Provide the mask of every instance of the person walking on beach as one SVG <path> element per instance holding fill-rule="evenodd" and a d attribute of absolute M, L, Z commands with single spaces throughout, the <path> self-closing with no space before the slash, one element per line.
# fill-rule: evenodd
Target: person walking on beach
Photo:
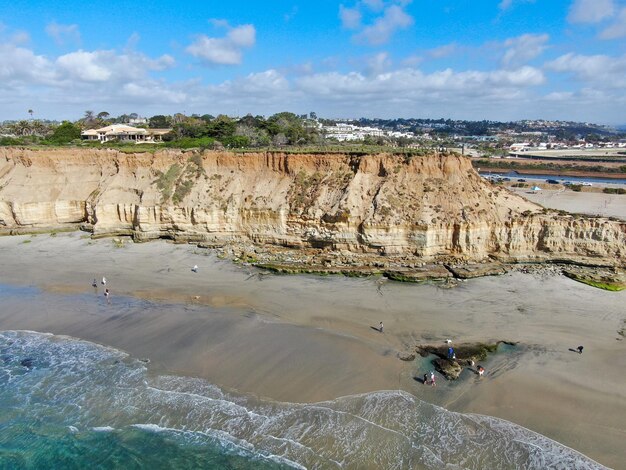
<path fill-rule="evenodd" d="M 382 320 L 379 325 L 379 332 L 383 333 L 384 329 L 384 326 Z"/>
<path fill-rule="evenodd" d="M 110 304 L 110 293 L 108 288 L 106 288 L 104 294 L 105 297 L 107 301 L 107 304 Z"/>
<path fill-rule="evenodd" d="M 102 285 L 106 285 L 107 279 L 106 281 L 106 277 L 103 276 L 102 281 L 101 280 Z"/>
<path fill-rule="evenodd" d="M 579 354 L 582 354 L 584 348 L 582 347 L 584 346 L 578 346 L 577 349 Z"/>
<path fill-rule="evenodd" d="M 430 374 L 430 383 L 432 387 L 436 386 L 435 376 L 434 371 L 431 371 Z"/>
<path fill-rule="evenodd" d="M 97 293 L 98 288 L 98 284 L 97 283 L 96 278 L 94 278 L 92 283 L 92 287 L 93 287 L 96 293 Z"/>
<path fill-rule="evenodd" d="M 478 374 L 481 378 L 483 376 L 485 369 L 481 366 L 479 365 L 477 369 L 478 370 Z"/>
<path fill-rule="evenodd" d="M 428 384 L 429 382 L 428 375 L 426 372 L 423 377 L 423 384 Z"/>

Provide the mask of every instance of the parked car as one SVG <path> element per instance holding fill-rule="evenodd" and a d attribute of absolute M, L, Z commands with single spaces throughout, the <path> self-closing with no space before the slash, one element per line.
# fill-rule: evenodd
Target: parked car
<path fill-rule="evenodd" d="M 582 185 L 585 186 L 592 186 L 592 183 L 590 182 L 582 182 Z"/>
<path fill-rule="evenodd" d="M 518 182 L 526 182 L 526 179 L 517 179 Z"/>
<path fill-rule="evenodd" d="M 550 184 L 558 184 L 560 183 L 556 180 L 552 179 L 547 179 L 546 182 Z"/>
<path fill-rule="evenodd" d="M 510 182 L 511 180 L 510 178 L 506 177 L 501 179 L 503 180 L 501 181 L 506 182 Z"/>

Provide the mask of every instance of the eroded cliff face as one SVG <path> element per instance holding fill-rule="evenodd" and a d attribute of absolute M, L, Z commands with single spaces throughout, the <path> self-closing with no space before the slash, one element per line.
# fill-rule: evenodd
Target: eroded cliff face
<path fill-rule="evenodd" d="M 5 232 L 18 229 L 56 228 L 73 224 L 88 226 L 97 234 L 131 234 L 137 241 L 162 237 L 217 243 L 244 241 L 293 247 L 314 247 L 384 255 L 397 254 L 430 261 L 447 257 L 476 261 L 492 258 L 511 261 L 559 259 L 610 265 L 626 265 L 626 223 L 552 213 L 480 178 L 467 159 L 458 155 L 434 153 L 428 156 L 315 154 L 253 153 L 241 155 L 224 152 L 159 151 L 155 153 L 125 154 L 114 150 L 78 149 L 29 150 L 0 148 L 0 226 Z"/>

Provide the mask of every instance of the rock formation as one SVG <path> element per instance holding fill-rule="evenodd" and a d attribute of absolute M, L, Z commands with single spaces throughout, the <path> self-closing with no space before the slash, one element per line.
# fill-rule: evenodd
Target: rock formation
<path fill-rule="evenodd" d="M 544 209 L 482 179 L 473 169 L 469 159 L 453 153 L 434 153 L 427 155 L 288 154 L 280 152 L 239 153 L 162 150 L 151 153 L 125 153 L 109 149 L 33 149 L 0 148 L 0 230 L 9 233 L 76 226 L 92 229 L 95 235 L 131 235 L 138 241 L 162 238 L 219 244 L 241 241 L 297 248 L 313 247 L 336 252 L 408 257 L 421 261 L 453 260 L 479 262 L 489 259 L 502 261 L 559 260 L 610 266 L 626 264 L 626 222 L 564 214 Z"/>

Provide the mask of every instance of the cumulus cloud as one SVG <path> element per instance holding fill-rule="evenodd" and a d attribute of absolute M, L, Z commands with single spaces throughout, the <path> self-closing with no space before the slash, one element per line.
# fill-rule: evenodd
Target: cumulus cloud
<path fill-rule="evenodd" d="M 54 40 L 56 44 L 61 46 L 70 43 L 79 44 L 81 38 L 79 28 L 77 24 L 60 24 L 53 21 L 46 26 L 45 31 Z"/>
<path fill-rule="evenodd" d="M 118 54 L 112 50 L 84 51 L 80 50 L 57 57 L 56 64 L 59 75 L 63 78 L 88 82 L 120 81 L 140 79 L 149 71 L 159 71 L 172 67 L 175 59 L 168 55 L 164 55 L 156 59 L 152 59 L 140 53 L 130 53 Z"/>
<path fill-rule="evenodd" d="M 121 90 L 122 95 L 132 100 L 133 103 L 149 103 L 154 102 L 156 96 L 158 100 L 165 103 L 178 104 L 184 103 L 188 98 L 187 94 L 183 91 L 154 80 L 149 80 L 141 83 L 133 82 L 124 84 Z"/>
<path fill-rule="evenodd" d="M 604 29 L 600 35 L 601 39 L 615 39 L 623 37 L 626 37 L 626 7 L 619 12 L 614 22 Z"/>
<path fill-rule="evenodd" d="M 415 69 L 410 68 L 369 76 L 354 72 L 343 74 L 336 72 L 317 74 L 299 78 L 296 83 L 305 91 L 317 95 L 342 99 L 346 96 L 360 95 L 378 101 L 383 101 L 394 97 L 415 98 L 433 92 L 457 96 L 484 96 L 496 93 L 513 95 L 517 88 L 533 87 L 542 84 L 545 78 L 541 70 L 528 66 L 515 70 L 497 70 L 485 72 L 472 70 L 459 72 L 448 69 L 427 74 Z"/>
<path fill-rule="evenodd" d="M 347 8 L 343 5 L 340 5 L 339 16 L 343 27 L 347 29 L 356 29 L 360 27 L 361 23 L 362 15 L 360 11 L 356 8 Z"/>
<path fill-rule="evenodd" d="M 504 43 L 506 50 L 502 58 L 502 64 L 506 67 L 518 67 L 541 55 L 547 47 L 547 43 L 549 40 L 549 34 L 525 34 L 518 37 L 507 39 Z"/>
<path fill-rule="evenodd" d="M 192 44 L 187 47 L 186 51 L 193 56 L 208 64 L 227 65 L 239 65 L 242 61 L 243 50 L 254 46 L 256 39 L 256 32 L 255 27 L 251 24 L 246 24 L 234 27 L 231 27 L 226 21 L 214 21 L 214 25 L 221 26 L 228 29 L 226 36 L 219 38 L 209 37 L 205 35 L 199 35 Z"/>
<path fill-rule="evenodd" d="M 597 23 L 612 16 L 615 11 L 615 7 L 614 0 L 574 0 L 570 8 L 568 16 L 568 21 L 572 23 Z"/>
<path fill-rule="evenodd" d="M 384 9 L 383 15 L 375 20 L 374 23 L 364 28 L 362 32 L 357 37 L 358 40 L 362 40 L 371 45 L 379 45 L 387 43 L 391 37 L 396 31 L 407 28 L 412 25 L 414 21 L 412 17 L 406 13 L 402 7 L 398 5 L 392 5 Z"/>
<path fill-rule="evenodd" d="M 568 53 L 546 64 L 546 68 L 552 71 L 571 74 L 578 79 L 588 83 L 600 85 L 604 88 L 610 89 L 621 88 L 626 88 L 626 54 L 619 57 L 614 57 L 606 55 L 584 55 L 572 53 Z"/>
<path fill-rule="evenodd" d="M 35 54 L 32 50 L 9 43 L 0 44 L 0 88 L 10 88 L 24 84 L 33 84 L 37 85 L 51 83 L 54 78 L 54 71 L 51 62 L 43 56 Z"/>
<path fill-rule="evenodd" d="M 362 0 L 349 8 L 341 4 L 339 10 L 339 16 L 344 28 L 358 31 L 354 38 L 356 41 L 375 46 L 387 43 L 393 35 L 398 31 L 410 27 L 414 22 L 413 17 L 404 10 L 411 0 L 393 0 L 389 1 L 379 0 Z M 365 12 L 371 21 L 367 24 L 362 21 Z"/>

